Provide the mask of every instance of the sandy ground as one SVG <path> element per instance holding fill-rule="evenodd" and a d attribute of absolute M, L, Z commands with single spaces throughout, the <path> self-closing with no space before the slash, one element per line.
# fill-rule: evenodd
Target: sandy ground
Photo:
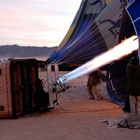
<path fill-rule="evenodd" d="M 106 92 L 105 85 L 103 82 L 98 88 L 104 97 L 106 99 L 101 101 L 93 100 L 88 100 L 88 94 L 86 89 L 86 85 L 87 77 L 85 76 L 75 80 L 69 83 L 72 87 L 64 93 L 61 94 L 61 102 L 52 112 L 48 112 L 43 114 L 37 114 L 27 115 L 23 117 L 14 120 L 12 119 L 4 119 L 0 120 L 0 140 L 140 140 L 140 130 L 132 130 L 124 128 L 108 128 L 106 124 L 101 121 L 104 120 L 114 120 L 122 118 L 126 116 L 118 106 L 110 102 Z M 41 73 L 40 77 L 44 78 L 44 73 Z"/>

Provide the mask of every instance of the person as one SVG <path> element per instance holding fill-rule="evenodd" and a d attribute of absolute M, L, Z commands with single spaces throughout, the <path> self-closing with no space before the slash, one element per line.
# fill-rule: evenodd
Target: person
<path fill-rule="evenodd" d="M 96 87 L 103 79 L 104 82 L 103 75 L 99 70 L 94 72 L 93 72 L 89 74 L 87 85 L 87 89 L 90 97 L 89 99 L 93 99 L 102 100 L 103 98 L 100 94 Z"/>

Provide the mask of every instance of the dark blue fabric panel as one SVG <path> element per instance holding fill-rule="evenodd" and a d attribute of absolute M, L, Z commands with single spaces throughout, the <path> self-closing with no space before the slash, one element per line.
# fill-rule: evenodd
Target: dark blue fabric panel
<path fill-rule="evenodd" d="M 113 90 L 111 82 L 109 81 L 110 80 L 106 81 L 106 83 L 108 94 L 112 102 L 121 106 L 125 106 L 125 102 L 123 101 L 122 103 L 122 101 L 118 96 L 118 95 L 115 90 Z"/>
<path fill-rule="evenodd" d="M 129 3 L 135 0 L 127 0 Z"/>
<path fill-rule="evenodd" d="M 59 56 L 59 52 L 55 51 L 54 51 L 49 58 L 49 62 L 55 61 Z"/>
<path fill-rule="evenodd" d="M 71 52 L 73 52 L 73 48 L 74 48 L 76 48 L 81 42 L 86 41 L 82 38 L 79 39 L 82 40 L 77 43 L 73 45 L 75 46 L 71 48 L 68 48 L 71 43 L 73 43 L 73 41 L 75 41 L 85 30 L 85 29 L 89 28 L 90 25 L 92 21 L 96 18 L 98 14 L 97 13 L 91 14 L 93 13 L 86 14 L 85 11 L 87 7 L 87 5 L 89 1 L 85 1 L 84 4 L 83 8 L 78 21 L 76 25 L 75 29 L 69 39 L 63 47 L 64 48 L 62 48 L 56 53 L 50 56 L 52 57 L 49 59 L 53 61 L 53 59 L 55 59 L 54 62 L 55 61 L 59 59 L 59 58 L 61 59 L 62 57 L 66 58 L 69 53 L 70 55 L 70 51 Z M 82 47 L 83 47 L 83 45 L 79 45 Z M 72 49 L 72 51 L 70 50 Z"/>
<path fill-rule="evenodd" d="M 106 83 L 107 85 L 107 87 L 108 93 L 112 101 L 113 102 L 124 107 L 127 101 L 128 97 L 128 93 L 126 85 L 127 81 L 126 76 L 127 78 L 126 69 L 127 65 L 132 57 L 133 56 L 136 54 L 134 53 L 130 55 L 129 56 L 115 62 L 109 65 L 107 71 L 107 79 L 108 79 Z"/>
<path fill-rule="evenodd" d="M 69 47 L 71 48 L 66 47 L 61 49 L 61 50 L 58 51 L 59 55 L 56 56 L 60 56 L 56 58 L 57 60 L 61 59 L 61 61 L 63 61 L 69 57 L 70 56 L 71 56 L 76 53 L 80 53 L 78 52 L 82 49 L 85 49 L 82 47 L 87 47 L 87 45 L 89 45 L 85 42 L 90 42 L 88 43 L 94 42 L 95 38 L 93 39 L 91 39 L 88 37 L 91 33 L 90 29 L 88 33 L 87 31 L 87 34 L 86 34 L 80 38 L 80 40 L 74 44 L 74 46 Z M 87 49 L 89 48 L 86 48 L 86 50 Z M 53 60 L 52 58 L 51 60 Z M 55 59 L 54 61 L 56 61 Z"/>
<path fill-rule="evenodd" d="M 107 47 L 105 42 L 101 35 L 101 33 L 100 33 L 98 28 L 95 23 L 94 26 L 93 25 L 85 35 L 84 33 L 84 36 L 80 38 L 80 40 L 75 44 L 74 44 L 73 48 L 71 47 L 68 53 L 64 55 L 62 61 L 67 61 L 69 63 L 78 64 L 76 63 L 83 64 L 96 56 L 107 50 Z M 96 33 L 94 33 L 94 28 L 96 28 Z"/>
<path fill-rule="evenodd" d="M 70 45 L 78 36 L 78 35 L 82 33 L 85 28 L 85 27 L 89 22 L 90 21 L 87 20 L 83 21 L 81 25 L 79 26 L 81 27 L 78 27 L 72 36 L 65 45 L 64 47 L 66 47 Z"/>
<path fill-rule="evenodd" d="M 134 25 L 138 36 L 140 36 L 140 19 L 137 18 L 140 18 L 140 0 L 136 0 L 131 4 L 129 4 L 131 5 L 127 7 L 127 10 L 130 16 L 134 23 L 133 22 Z"/>
<path fill-rule="evenodd" d="M 64 47 L 66 47 L 70 45 L 83 31 L 84 33 L 84 31 L 90 24 L 92 19 L 92 15 L 85 15 L 81 22 L 80 23 L 78 27 L 77 25 L 77 27 L 73 33 L 71 37 L 65 45 Z"/>

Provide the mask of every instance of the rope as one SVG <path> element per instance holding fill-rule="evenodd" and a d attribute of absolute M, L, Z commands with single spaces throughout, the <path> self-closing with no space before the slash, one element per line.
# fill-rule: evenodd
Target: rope
<path fill-rule="evenodd" d="M 65 51 L 64 49 L 64 54 L 66 55 L 61 56 L 59 60 L 58 59 L 57 63 L 63 59 L 63 57 L 65 57 L 68 53 L 69 55 L 69 51 L 71 51 L 75 49 L 76 45 L 80 44 L 81 47 L 86 41 L 87 43 L 87 39 L 90 40 L 91 38 L 96 36 L 99 32 L 97 32 L 98 30 L 95 25 L 93 28 L 92 26 L 92 30 L 88 30 L 88 31 L 83 33 L 81 37 L 82 38 L 79 38 L 74 41 L 73 44 L 69 45 L 66 49 Z M 100 32 L 102 32 L 109 26 L 103 26 L 105 27 L 101 29 L 103 30 L 100 30 Z M 115 11 L 113 15 L 112 13 L 112 16 L 116 15 L 117 17 L 118 15 L 115 14 L 117 14 Z M 80 39 L 81 39 L 79 42 L 77 41 Z M 97 37 L 97 39 L 95 41 L 99 39 Z M 94 34 L 92 33 L 95 32 Z"/>

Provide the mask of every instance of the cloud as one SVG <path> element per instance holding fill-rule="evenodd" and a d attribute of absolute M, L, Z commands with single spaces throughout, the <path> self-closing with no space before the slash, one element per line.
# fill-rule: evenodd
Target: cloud
<path fill-rule="evenodd" d="M 80 4 L 81 0 L 76 0 L 78 1 L 72 0 L 1 0 L 0 9 L 0 36 L 1 36 L 0 40 L 0 44 L 16 43 L 22 42 L 24 45 L 24 42 L 31 44 L 34 42 L 37 45 L 48 45 L 50 46 L 57 45 L 61 42 L 65 35 L 77 11 Z"/>

